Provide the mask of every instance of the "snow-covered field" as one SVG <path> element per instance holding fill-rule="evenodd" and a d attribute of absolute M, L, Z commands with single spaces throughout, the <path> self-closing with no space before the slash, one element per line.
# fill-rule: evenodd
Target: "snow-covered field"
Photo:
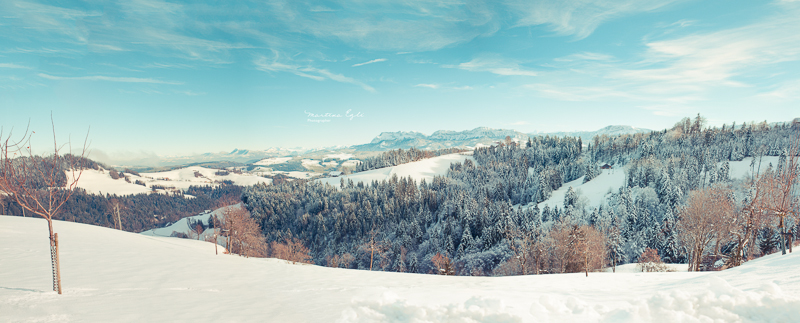
<path fill-rule="evenodd" d="M 256 165 L 271 165 L 285 163 L 292 159 L 292 157 L 273 157 L 269 158 L 263 159 L 253 164 Z"/>
<path fill-rule="evenodd" d="M 151 236 L 169 237 L 174 232 L 188 234 L 190 230 L 188 225 L 188 221 L 202 221 L 204 225 L 208 226 L 211 215 L 214 215 L 221 219 L 223 218 L 223 212 L 232 206 L 226 206 L 212 211 L 210 210 L 201 214 L 196 215 L 183 218 L 162 228 L 156 228 L 139 233 L 141 234 Z M 200 235 L 200 240 L 204 240 L 206 233 Z"/>
<path fill-rule="evenodd" d="M 337 154 L 330 154 L 326 155 L 325 159 L 335 159 L 346 160 L 354 157 L 354 155 L 353 154 L 345 153 L 341 153 Z"/>
<path fill-rule="evenodd" d="M 235 185 L 247 186 L 262 182 L 270 184 L 272 180 L 251 174 L 236 174 L 231 172 L 227 175 L 214 175 L 219 170 L 196 166 L 163 172 L 151 173 L 140 173 L 141 176 L 125 173 L 129 177 L 130 183 L 123 178 L 112 179 L 108 170 L 96 170 L 90 169 L 84 170 L 78 182 L 78 187 L 85 189 L 88 193 L 101 194 L 107 194 L 126 195 L 150 192 L 153 185 L 158 185 L 179 190 L 185 190 L 194 185 L 218 185 L 217 183 L 226 180 L 231 180 Z M 144 182 L 146 186 L 135 184 L 137 180 Z M 66 172 L 68 179 L 72 176 L 70 172 Z M 166 192 L 160 189 L 159 193 Z"/>
<path fill-rule="evenodd" d="M 320 160 L 308 159 L 303 159 L 301 162 L 302 166 L 308 169 L 317 168 L 321 167 L 320 162 Z"/>
<path fill-rule="evenodd" d="M 475 160 L 471 156 L 460 154 L 450 154 L 394 166 L 366 171 L 344 176 L 319 179 L 320 182 L 329 184 L 336 187 L 340 186 L 341 177 L 346 181 L 351 180 L 355 183 L 362 182 L 368 184 L 375 180 L 379 181 L 388 180 L 395 174 L 399 177 L 406 177 L 410 176 L 418 182 L 424 179 L 430 183 L 435 175 L 446 175 L 451 163 L 458 162 L 462 163 L 467 159 Z"/>
<path fill-rule="evenodd" d="M 588 278 L 581 274 L 503 277 L 457 277 L 350 270 L 291 264 L 275 259 L 258 259 L 214 254 L 213 244 L 201 241 L 148 236 L 88 225 L 56 221 L 54 225 L 60 240 L 64 295 L 52 291 L 46 223 L 40 219 L 0 216 L 0 321 L 7 322 L 597 322 L 796 322 L 800 302 L 800 253 L 768 256 L 722 272 L 688 273 L 590 273 Z"/>
<path fill-rule="evenodd" d="M 748 157 L 740 161 L 729 161 L 730 169 L 729 177 L 736 179 L 752 175 L 751 169 L 750 165 L 753 159 L 752 157 Z M 760 169 L 759 166 L 759 160 L 757 157 L 755 162 L 754 169 L 756 173 L 761 173 L 767 169 L 771 163 L 773 167 L 777 167 L 779 159 L 779 157 L 775 156 L 764 156 L 760 161 Z M 719 163 L 718 166 L 722 166 L 722 163 Z"/>
<path fill-rule="evenodd" d="M 537 205 L 541 209 L 548 205 L 552 208 L 556 206 L 563 208 L 565 195 L 570 187 L 577 192 L 581 192 L 580 196 L 588 200 L 587 207 L 597 207 L 604 201 L 606 193 L 610 190 L 615 193 L 625 182 L 625 168 L 614 168 L 616 169 L 601 170 L 602 174 L 583 184 L 583 176 L 573 181 L 564 184 L 558 189 L 552 192 L 551 197 Z"/>

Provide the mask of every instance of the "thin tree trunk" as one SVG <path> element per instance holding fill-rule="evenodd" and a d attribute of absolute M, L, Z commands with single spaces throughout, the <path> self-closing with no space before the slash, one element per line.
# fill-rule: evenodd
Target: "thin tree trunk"
<path fill-rule="evenodd" d="M 54 233 L 53 227 L 51 219 L 47 219 L 50 236 L 51 261 L 53 276 L 53 290 L 58 292 L 58 294 L 62 294 L 62 290 L 60 274 L 59 254 L 58 245 L 58 240 L 57 233 Z"/>

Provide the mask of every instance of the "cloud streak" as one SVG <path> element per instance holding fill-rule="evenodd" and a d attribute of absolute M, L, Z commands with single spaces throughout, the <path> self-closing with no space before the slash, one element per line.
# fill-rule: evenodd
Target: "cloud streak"
<path fill-rule="evenodd" d="M 461 63 L 457 65 L 444 65 L 441 67 L 450 68 L 455 68 L 473 72 L 487 72 L 499 75 L 510 76 L 535 76 L 539 75 L 536 71 L 525 69 L 518 64 L 517 62 L 501 58 L 497 55 L 484 55 L 484 56 L 476 58 L 468 62 Z"/>
<path fill-rule="evenodd" d="M 537 0 L 511 0 L 506 3 L 518 17 L 517 26 L 548 25 L 552 31 L 559 35 L 571 35 L 578 39 L 586 38 L 599 26 L 605 22 L 617 18 L 638 13 L 652 11 L 662 8 L 680 0 L 569 0 L 559 1 Z"/>
<path fill-rule="evenodd" d="M 274 51 L 275 57 L 271 59 L 263 56 L 257 58 L 253 62 L 257 69 L 266 72 L 284 72 L 293 74 L 298 76 L 312 79 L 318 81 L 332 80 L 333 81 L 352 84 L 359 86 L 365 90 L 375 92 L 374 88 L 364 83 L 352 78 L 343 75 L 330 72 L 329 70 L 308 66 L 295 65 L 290 62 L 281 62 L 279 53 Z"/>
<path fill-rule="evenodd" d="M 711 99 L 719 91 L 744 91 L 763 99 L 767 98 L 779 101 L 793 100 L 797 94 L 797 78 L 785 73 L 787 67 L 800 61 L 800 21 L 796 19 L 800 9 L 796 7 L 786 7 L 780 12 L 765 18 L 762 22 L 711 32 L 699 33 L 645 42 L 646 51 L 634 56 L 638 59 L 622 60 L 611 56 L 581 53 L 554 60 L 553 69 L 541 77 L 548 82 L 527 85 L 522 88 L 537 92 L 540 96 L 566 101 L 605 101 L 620 100 L 639 103 L 643 109 L 649 110 L 658 115 L 674 115 L 675 108 L 681 111 L 688 105 Z"/>
<path fill-rule="evenodd" d="M 134 83 L 168 84 L 169 85 L 180 85 L 184 83 L 182 82 L 166 81 L 149 78 L 123 77 L 95 76 L 66 77 L 64 77 L 51 75 L 42 73 L 39 73 L 38 76 L 49 80 L 66 81 L 72 80 L 77 81 L 104 81 L 111 82 Z"/>
<path fill-rule="evenodd" d="M 374 59 L 366 62 L 354 64 L 352 67 L 356 67 L 365 65 L 370 64 L 387 61 L 388 60 L 384 58 L 380 58 L 378 59 Z"/>
<path fill-rule="evenodd" d="M 19 69 L 31 69 L 31 67 L 20 65 L 12 63 L 0 63 L 0 68 Z"/>

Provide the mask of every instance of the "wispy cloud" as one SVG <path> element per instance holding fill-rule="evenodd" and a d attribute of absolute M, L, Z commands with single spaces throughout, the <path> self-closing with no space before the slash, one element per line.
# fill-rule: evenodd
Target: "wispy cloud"
<path fill-rule="evenodd" d="M 329 70 L 308 66 L 295 65 L 290 61 L 282 62 L 279 54 L 276 50 L 272 59 L 262 56 L 254 60 L 254 64 L 258 70 L 269 72 L 285 72 L 312 79 L 317 81 L 332 80 L 337 82 L 348 83 L 357 85 L 370 92 L 375 92 L 374 88 L 364 83 L 349 77 L 343 75 L 330 72 Z"/>
<path fill-rule="evenodd" d="M 413 86 L 415 87 L 419 87 L 432 89 L 451 90 L 462 91 L 471 90 L 475 89 L 471 86 L 450 86 L 438 84 L 432 84 L 420 83 L 422 84 L 417 84 Z"/>
<path fill-rule="evenodd" d="M 683 111 L 690 105 L 712 98 L 715 92 L 733 89 L 744 89 L 748 92 L 762 93 L 759 97 L 785 101 L 796 94 L 795 83 L 789 82 L 776 86 L 775 82 L 782 82 L 781 78 L 766 78 L 765 74 L 779 75 L 788 65 L 800 61 L 800 21 L 796 19 L 800 10 L 785 8 L 784 12 L 768 17 L 761 22 L 713 32 L 699 33 L 646 42 L 645 51 L 627 60 L 586 53 L 580 53 L 556 59 L 552 70 L 541 76 L 545 82 L 523 86 L 545 97 L 567 101 L 626 101 L 634 103 L 656 115 L 671 115 Z"/>
<path fill-rule="evenodd" d="M 797 79 L 789 81 L 780 84 L 765 92 L 761 93 L 756 96 L 759 98 L 768 99 L 778 101 L 785 101 L 800 100 L 800 79 Z"/>
<path fill-rule="evenodd" d="M 365 62 L 352 65 L 352 67 L 356 67 L 365 65 L 375 63 L 387 61 L 387 59 L 383 58 L 378 58 L 380 59 L 375 59 Z"/>
<path fill-rule="evenodd" d="M 444 65 L 441 67 L 450 68 L 456 68 L 468 71 L 477 72 L 487 72 L 499 75 L 512 76 L 536 76 L 537 72 L 523 68 L 515 61 L 504 59 L 497 55 L 486 55 L 475 58 L 469 62 L 461 63 L 457 65 Z"/>
<path fill-rule="evenodd" d="M 587 38 L 598 26 L 607 21 L 628 15 L 656 10 L 680 0 L 570 0 L 558 1 L 536 0 L 509 0 L 509 5 L 519 16 L 517 26 L 547 25 L 556 33 L 560 35 L 572 35 L 578 39 Z"/>
<path fill-rule="evenodd" d="M 19 69 L 31 69 L 31 67 L 20 65 L 12 63 L 0 63 L 0 68 Z"/>
<path fill-rule="evenodd" d="M 106 44 L 90 43 L 88 46 L 90 50 L 97 52 L 105 52 L 128 51 L 118 46 L 117 46 Z"/>
<path fill-rule="evenodd" d="M 271 8 L 267 10 L 275 14 L 275 19 L 290 31 L 314 36 L 323 39 L 335 39 L 364 49 L 403 52 L 418 52 L 436 50 L 449 46 L 470 41 L 478 37 L 495 33 L 500 27 L 500 23 L 492 6 L 478 2 L 414 0 L 399 2 L 348 2 L 346 11 L 333 15 L 325 10 L 316 10 L 319 6 L 297 1 L 278 0 L 270 2 Z"/>
<path fill-rule="evenodd" d="M 197 92 L 189 90 L 187 91 L 174 91 L 174 93 L 181 94 L 189 96 L 197 96 L 206 95 L 206 93 L 204 92 Z"/>
<path fill-rule="evenodd" d="M 592 52 L 581 52 L 583 53 L 578 53 L 554 59 L 556 61 L 564 62 L 581 61 L 609 61 L 614 60 L 613 56 L 605 54 Z"/>
<path fill-rule="evenodd" d="M 135 83 L 147 83 L 160 84 L 179 85 L 183 84 L 182 82 L 166 81 L 149 78 L 123 77 L 95 76 L 66 77 L 56 76 L 51 75 L 42 73 L 39 73 L 38 76 L 46 79 L 53 80 L 66 80 L 89 81 L 105 81 L 112 82 Z"/>

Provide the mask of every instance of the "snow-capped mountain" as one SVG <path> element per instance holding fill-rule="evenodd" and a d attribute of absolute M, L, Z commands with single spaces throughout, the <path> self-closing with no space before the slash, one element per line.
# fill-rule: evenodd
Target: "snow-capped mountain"
<path fill-rule="evenodd" d="M 411 132 L 399 131 L 397 132 L 383 132 L 372 140 L 370 143 L 373 144 L 379 143 L 382 141 L 394 141 L 412 139 L 423 138 L 423 140 L 427 136 L 421 133 L 412 131 Z"/>
<path fill-rule="evenodd" d="M 530 137 L 550 135 L 551 136 L 567 136 L 580 137 L 583 141 L 588 143 L 594 137 L 598 135 L 606 135 L 613 136 L 631 133 L 648 132 L 652 130 L 624 125 L 611 125 L 595 131 L 556 132 L 548 133 L 533 133 L 525 134 L 512 129 L 496 129 L 485 127 L 480 127 L 470 130 L 461 131 L 439 130 L 428 136 L 418 132 L 383 132 L 368 144 L 353 146 L 357 151 L 381 151 L 397 149 L 408 149 L 413 147 L 419 149 L 465 148 L 469 149 L 481 145 L 489 145 L 499 142 L 504 142 L 507 136 L 516 142 L 525 142 Z"/>
<path fill-rule="evenodd" d="M 428 136 L 418 132 L 384 132 L 372 140 L 369 144 L 359 145 L 352 147 L 359 151 L 381 151 L 397 149 L 408 149 L 413 147 L 419 149 L 467 148 L 472 148 L 479 145 L 490 145 L 494 143 L 504 141 L 506 137 L 510 137 L 514 141 L 522 142 L 528 139 L 528 135 L 511 129 L 495 129 L 484 127 L 479 127 L 471 130 L 462 131 L 440 130 Z"/>

